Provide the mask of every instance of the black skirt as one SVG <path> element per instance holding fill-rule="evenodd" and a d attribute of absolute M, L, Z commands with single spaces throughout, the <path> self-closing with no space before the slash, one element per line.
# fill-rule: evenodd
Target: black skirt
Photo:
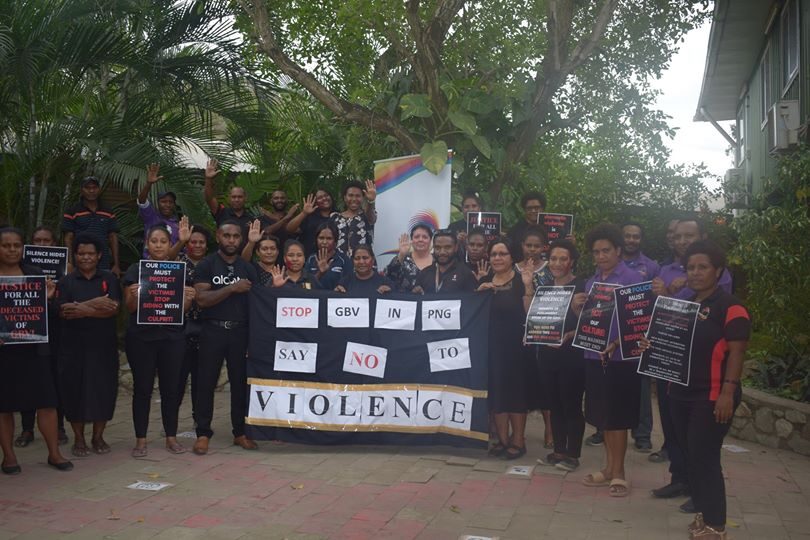
<path fill-rule="evenodd" d="M 99 319 L 93 322 L 96 330 L 89 328 L 69 331 L 66 327 L 62 333 L 59 360 L 59 379 L 63 410 L 67 420 L 73 422 L 85 422 L 108 421 L 113 417 L 117 395 L 119 364 L 115 326 L 115 319 Z"/>
<path fill-rule="evenodd" d="M 47 346 L 43 345 L 27 344 L 25 345 L 8 345 L 0 346 L 0 413 L 7 413 L 57 407 L 57 398 Z"/>
<path fill-rule="evenodd" d="M 600 430 L 612 430 L 635 429 L 639 423 L 641 387 L 641 379 L 637 371 L 637 361 L 610 361 L 604 369 L 598 360 L 586 359 L 586 376 L 585 417 L 587 422 Z"/>

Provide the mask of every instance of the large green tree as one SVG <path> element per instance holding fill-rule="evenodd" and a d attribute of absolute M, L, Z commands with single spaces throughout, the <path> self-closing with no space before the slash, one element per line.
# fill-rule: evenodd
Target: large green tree
<path fill-rule="evenodd" d="M 660 139 L 669 132 L 664 119 L 652 110 L 654 93 L 648 82 L 661 73 L 684 34 L 701 22 L 708 12 L 705 3 L 658 0 L 550 0 L 531 2 L 500 0 L 469 2 L 462 0 L 326 0 L 318 3 L 269 0 L 236 0 L 241 9 L 240 24 L 254 40 L 259 58 L 269 59 L 268 68 L 287 77 L 328 109 L 340 121 L 364 130 L 357 138 L 375 139 L 376 148 L 421 153 L 427 167 L 435 170 L 443 163 L 447 148 L 454 149 L 457 174 L 462 185 L 479 185 L 483 178 L 493 203 L 538 171 L 528 165 L 545 151 L 538 141 L 557 142 L 550 154 L 577 159 L 584 146 L 603 136 L 614 139 L 615 162 L 628 157 L 641 162 L 648 180 L 665 168 L 667 153 Z M 659 189 L 655 181 L 638 189 Z"/>

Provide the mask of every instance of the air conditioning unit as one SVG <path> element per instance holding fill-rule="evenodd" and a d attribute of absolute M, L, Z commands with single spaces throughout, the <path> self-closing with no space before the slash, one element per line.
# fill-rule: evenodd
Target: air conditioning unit
<path fill-rule="evenodd" d="M 726 207 L 730 209 L 735 209 L 748 208 L 750 204 L 750 192 L 744 168 L 733 168 L 727 170 L 724 176 L 723 189 Z"/>
<path fill-rule="evenodd" d="M 799 111 L 799 104 L 798 100 L 786 100 L 779 101 L 769 110 L 768 117 L 768 146 L 769 152 L 774 153 L 786 150 L 798 144 L 798 131 L 800 126 Z"/>

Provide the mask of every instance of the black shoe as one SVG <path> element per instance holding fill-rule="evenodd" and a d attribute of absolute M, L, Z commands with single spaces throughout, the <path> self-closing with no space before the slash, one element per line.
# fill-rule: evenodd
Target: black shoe
<path fill-rule="evenodd" d="M 580 464 L 579 460 L 576 458 L 567 457 L 556 464 L 554 468 L 570 472 L 577 470 Z"/>
<path fill-rule="evenodd" d="M 13 465 L 7 466 L 3 465 L 1 468 L 3 474 L 10 475 L 16 475 L 21 473 L 21 468 L 19 464 L 15 465 Z"/>
<path fill-rule="evenodd" d="M 544 458 L 539 458 L 537 461 L 540 465 L 555 466 L 564 460 L 564 458 L 556 457 L 554 453 L 550 453 Z"/>
<path fill-rule="evenodd" d="M 671 483 L 663 487 L 651 490 L 653 497 L 661 499 L 668 499 L 688 495 L 688 485 L 681 482 L 671 482 Z"/>
<path fill-rule="evenodd" d="M 66 461 L 58 463 L 52 462 L 49 457 L 46 463 L 50 466 L 60 471 L 65 472 L 70 471 L 75 467 L 71 461 Z"/>
<path fill-rule="evenodd" d="M 669 461 L 668 453 L 666 449 L 662 448 L 662 449 L 656 452 L 651 453 L 648 457 L 648 461 L 655 463 L 663 463 Z"/>
<path fill-rule="evenodd" d="M 602 432 L 597 431 L 592 435 L 585 440 L 585 444 L 589 446 L 602 446 L 604 442 L 604 436 Z"/>
<path fill-rule="evenodd" d="M 680 512 L 688 514 L 694 514 L 696 511 L 693 501 L 690 497 L 689 499 L 679 506 Z"/>
<path fill-rule="evenodd" d="M 636 451 L 643 453 L 648 453 L 652 451 L 652 443 L 648 440 L 636 440 L 634 446 Z"/>

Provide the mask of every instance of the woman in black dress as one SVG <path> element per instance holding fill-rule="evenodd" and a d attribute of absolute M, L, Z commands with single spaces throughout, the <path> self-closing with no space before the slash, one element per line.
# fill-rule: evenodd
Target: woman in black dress
<path fill-rule="evenodd" d="M 523 350 L 523 337 L 526 312 L 533 296 L 532 273 L 528 266 L 523 273 L 518 273 L 515 268 L 510 245 L 502 240 L 497 240 L 489 246 L 489 259 L 493 274 L 482 281 L 477 291 L 492 291 L 493 295 L 490 311 L 489 334 L 489 370 L 488 401 L 494 420 L 499 441 L 490 450 L 490 455 L 512 459 L 521 458 L 526 452 L 525 431 L 527 412 L 529 408 L 530 374 Z"/>
<path fill-rule="evenodd" d="M 36 410 L 39 428 L 48 448 L 47 464 L 62 471 L 72 470 L 73 465 L 61 455 L 58 448 L 57 421 L 57 394 L 53 379 L 49 376 L 50 364 L 46 347 L 35 344 L 6 345 L 0 340 L 0 423 L 0 446 L 3 452 L 2 473 L 12 475 L 22 472 L 14 451 L 13 441 L 14 429 L 14 412 L 26 410 Z M 1 228 L 0 233 L 0 276 L 42 275 L 38 268 L 22 264 L 23 232 L 14 228 Z M 55 289 L 53 283 L 47 280 L 48 298 L 53 298 Z"/>
<path fill-rule="evenodd" d="M 159 388 L 161 399 L 161 416 L 166 439 L 165 444 L 168 451 L 174 454 L 184 453 L 185 449 L 176 439 L 178 420 L 179 398 L 177 391 L 179 387 L 185 349 L 185 338 L 183 325 L 139 325 L 137 319 L 140 264 L 131 264 L 123 278 L 126 306 L 130 314 L 126 340 L 126 353 L 133 377 L 133 390 L 132 410 L 136 441 L 130 455 L 136 458 L 147 457 L 147 433 L 151 400 L 156 374 L 159 374 Z M 170 233 L 163 225 L 156 225 L 148 230 L 146 236 L 146 249 L 149 260 L 166 261 L 171 247 Z M 183 309 L 188 312 L 195 295 L 195 289 L 186 285 L 183 292 Z"/>
<path fill-rule="evenodd" d="M 356 248 L 352 258 L 353 268 L 353 272 L 345 273 L 340 282 L 335 289 L 336 292 L 363 295 L 369 295 L 377 293 L 384 294 L 392 290 L 393 285 L 388 279 L 375 271 L 376 261 L 372 250 L 369 246 L 361 245 Z"/>
<path fill-rule="evenodd" d="M 272 271 L 278 264 L 281 251 L 280 241 L 278 237 L 262 232 L 260 220 L 254 220 L 249 229 L 248 234 L 248 241 L 242 252 L 242 258 L 247 262 L 251 262 L 254 256 L 257 260 L 252 262 L 257 272 L 258 278 L 258 284 L 265 287 L 271 287 L 273 278 Z"/>
<path fill-rule="evenodd" d="M 74 239 L 73 247 L 75 270 L 58 282 L 57 299 L 62 319 L 59 364 L 59 379 L 65 417 L 71 423 L 74 433 L 73 456 L 82 457 L 89 455 L 84 431 L 86 423 L 93 423 L 92 450 L 100 455 L 111 451 L 103 436 L 106 424 L 113 416 L 117 397 L 119 362 L 117 344 L 116 318 L 121 298 L 118 279 L 111 272 L 97 269 L 102 253 L 101 243 L 95 237 L 81 234 Z"/>

